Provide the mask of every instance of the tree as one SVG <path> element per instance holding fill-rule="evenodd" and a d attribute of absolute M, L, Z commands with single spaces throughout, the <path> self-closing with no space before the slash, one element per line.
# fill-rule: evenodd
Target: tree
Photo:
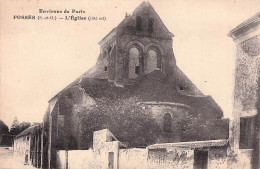
<path fill-rule="evenodd" d="M 13 135 L 18 135 L 20 133 L 19 120 L 18 122 L 17 117 L 15 117 L 13 121 L 12 125 L 10 129 L 10 134 Z"/>
<path fill-rule="evenodd" d="M 229 120 L 227 119 L 211 119 L 205 118 L 201 113 L 197 116 L 189 115 L 187 118 L 178 122 L 177 126 L 181 132 L 182 137 L 182 141 L 194 141 L 211 140 L 222 139 L 226 139 L 228 138 L 229 130 Z"/>
<path fill-rule="evenodd" d="M 12 125 L 10 129 L 10 134 L 13 135 L 17 135 L 24 131 L 26 129 L 31 126 L 31 123 L 27 122 L 18 123 L 20 122 L 18 120 L 16 116 L 13 121 Z"/>
<path fill-rule="evenodd" d="M 9 129 L 7 125 L 1 120 L 0 121 L 0 136 L 4 134 L 9 134 Z"/>
<path fill-rule="evenodd" d="M 12 143 L 12 137 L 10 137 L 9 133 L 9 129 L 7 125 L 1 120 L 0 121 L 0 146 L 10 146 Z"/>
<path fill-rule="evenodd" d="M 138 104 L 139 100 L 135 97 L 131 97 L 133 98 L 121 99 L 119 98 L 115 100 L 114 99 L 104 98 L 98 99 L 96 100 L 97 104 L 92 109 L 88 110 L 82 112 L 82 119 L 84 138 L 88 148 L 92 146 L 93 138 L 93 132 L 99 130 L 107 128 L 114 134 L 117 139 L 130 147 L 137 146 L 146 146 L 150 144 L 155 143 L 157 138 L 161 131 L 159 126 L 149 112 L 148 112 Z"/>
<path fill-rule="evenodd" d="M 23 122 L 19 124 L 19 131 L 20 129 L 19 133 L 23 132 L 24 130 L 31 126 L 31 123 L 27 122 Z"/>

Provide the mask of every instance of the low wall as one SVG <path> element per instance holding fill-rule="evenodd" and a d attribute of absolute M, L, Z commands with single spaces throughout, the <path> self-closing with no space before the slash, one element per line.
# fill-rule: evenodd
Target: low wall
<path fill-rule="evenodd" d="M 66 165 L 68 165 L 68 169 L 92 169 L 93 167 L 93 155 L 92 150 L 72 150 L 70 151 L 60 150 L 58 151 L 57 152 L 57 159 L 56 168 L 59 169 L 66 169 Z"/>
<path fill-rule="evenodd" d="M 238 157 L 239 161 L 238 159 L 238 164 L 241 169 L 248 169 L 252 168 L 252 162 L 253 150 L 251 149 L 240 149 L 239 152 Z"/>
<path fill-rule="evenodd" d="M 57 169 L 65 169 L 66 167 L 66 156 L 65 152 L 66 154 L 65 150 L 61 150 L 57 151 L 56 165 Z"/>
<path fill-rule="evenodd" d="M 148 154 L 148 169 L 156 169 L 160 168 L 167 169 L 193 169 L 194 157 L 194 151 L 192 150 L 179 149 L 175 148 L 176 149 L 170 149 L 162 148 L 160 149 L 149 149 Z"/>
<path fill-rule="evenodd" d="M 108 145 L 109 149 L 87 150 L 73 150 L 67 151 L 63 150 L 57 151 L 57 169 L 106 169 L 110 167 L 114 169 L 156 169 L 160 168 L 167 169 L 193 169 L 194 165 L 194 149 L 186 148 L 158 148 L 152 149 L 142 148 L 120 149 L 116 151 L 109 146 Z M 209 149 L 203 149 L 208 151 L 208 168 L 214 168 L 218 169 L 227 168 L 227 151 L 226 147 L 212 147 Z M 239 168 L 246 168 L 250 166 L 251 156 L 251 150 L 241 150 L 239 157 L 243 159 L 239 163 Z M 110 155 L 111 151 L 113 154 L 113 159 L 110 159 Z"/>
<path fill-rule="evenodd" d="M 213 148 L 209 149 L 208 154 L 208 168 L 216 169 L 220 169 L 227 168 L 227 148 L 225 147 L 211 147 Z"/>
<path fill-rule="evenodd" d="M 102 160 L 99 159 L 103 157 L 103 160 L 105 160 L 108 158 L 101 155 L 103 154 L 96 154 L 98 153 L 91 150 L 74 150 L 70 151 L 60 150 L 58 151 L 57 152 L 57 169 L 66 169 L 66 165 L 68 165 L 68 169 L 97 169 L 106 168 L 107 165 L 99 165 L 102 164 Z M 148 153 L 147 149 L 143 148 L 135 148 L 131 149 L 120 149 L 118 153 L 119 153 L 118 160 L 115 160 L 114 168 L 127 169 L 146 169 L 147 167 L 147 161 Z"/>
<path fill-rule="evenodd" d="M 133 148 L 131 149 L 120 149 L 119 152 L 119 169 L 145 169 L 147 168 L 147 164 L 148 150 L 145 148 Z"/>

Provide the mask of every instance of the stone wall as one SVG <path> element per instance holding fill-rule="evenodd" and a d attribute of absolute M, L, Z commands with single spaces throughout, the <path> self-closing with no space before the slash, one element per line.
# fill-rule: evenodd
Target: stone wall
<path fill-rule="evenodd" d="M 108 153 L 104 154 L 100 153 L 102 154 L 96 152 L 91 149 L 89 150 L 71 150 L 67 151 L 65 150 L 61 150 L 57 151 L 57 169 L 66 169 L 66 164 L 68 167 L 68 169 L 104 169 L 108 168 Z M 147 167 L 147 149 L 138 148 L 135 148 L 131 149 L 120 149 L 119 154 L 118 161 L 114 161 L 114 169 L 118 168 L 123 169 L 146 169 Z"/>
<path fill-rule="evenodd" d="M 56 164 L 56 168 L 59 169 L 65 169 L 67 164 L 66 163 L 66 151 L 64 150 L 58 150 L 57 152 L 57 156 L 56 161 L 57 159 Z"/>
<path fill-rule="evenodd" d="M 220 169 L 227 168 L 227 147 L 211 147 L 213 148 L 209 149 L 208 155 L 209 157 L 209 161 L 208 166 L 209 166 L 208 168 Z"/>
<path fill-rule="evenodd" d="M 148 150 L 145 148 L 133 148 L 131 149 L 120 149 L 119 152 L 119 169 L 146 169 L 148 164 L 147 165 Z"/>
<path fill-rule="evenodd" d="M 259 18 L 260 18 L 259 12 L 242 23 L 232 30 L 230 31 L 229 36 L 233 39 L 236 44 L 236 60 L 235 83 L 234 93 L 233 114 L 233 119 L 230 124 L 230 148 L 228 156 L 233 157 L 228 160 L 230 161 L 229 168 L 259 168 L 259 132 L 259 113 L 257 110 L 257 100 L 259 96 L 258 92 L 259 88 L 260 66 L 260 22 Z"/>
<path fill-rule="evenodd" d="M 93 155 L 95 159 L 95 167 L 102 169 L 104 168 L 105 169 L 109 167 L 107 166 L 113 166 L 113 169 L 118 169 L 118 163 L 119 157 L 118 159 L 119 153 L 119 148 L 120 144 L 119 141 L 117 141 L 113 135 L 109 130 L 105 129 L 102 130 L 94 132 L 93 141 Z M 112 154 L 114 155 L 112 157 L 108 157 Z"/>
<path fill-rule="evenodd" d="M 166 133 L 165 134 L 158 137 L 157 142 L 177 142 L 181 140 L 181 132 L 179 127 L 177 126 L 179 121 L 180 121 L 186 118 L 188 115 L 190 111 L 190 107 L 189 106 L 177 103 L 157 102 L 145 102 L 146 108 L 152 115 L 152 117 L 156 119 L 156 121 L 159 125 L 160 126 L 162 131 L 164 132 L 164 117 L 166 114 L 170 114 L 171 116 L 171 131 L 172 131 L 170 135 Z"/>
<path fill-rule="evenodd" d="M 194 169 L 194 149 L 185 148 L 157 149 L 135 148 L 129 149 L 119 149 L 118 156 L 114 156 L 115 160 L 113 164 L 113 169 L 156 169 L 160 168 L 167 169 Z M 99 152 L 91 149 L 87 150 L 68 150 L 70 151 L 61 150 L 57 151 L 57 169 L 66 169 L 66 164 L 69 169 L 105 169 L 109 168 L 109 152 L 111 152 L 111 148 L 104 151 L 104 149 Z M 222 169 L 227 168 L 227 147 L 212 147 L 204 150 L 208 151 L 208 168 L 213 169 Z M 247 168 L 250 164 L 251 151 L 244 151 L 240 154 L 239 158 L 244 158 L 243 163 L 237 163 L 237 168 Z"/>
<path fill-rule="evenodd" d="M 82 136 L 83 134 L 81 129 L 82 127 L 81 120 L 83 116 L 83 112 L 87 113 L 86 109 L 90 109 L 91 105 L 95 104 L 95 103 L 94 99 L 85 93 L 84 89 L 79 86 L 72 86 L 72 87 L 62 93 L 61 94 L 60 99 L 58 105 L 58 113 L 56 113 L 52 112 L 52 118 L 56 124 L 57 125 L 53 126 L 53 131 L 56 127 L 57 129 L 57 141 L 56 145 L 57 144 L 56 148 L 62 150 L 62 149 L 66 149 L 66 145 L 69 150 L 83 149 L 86 149 L 86 144 L 82 140 Z M 65 141 L 68 140 L 67 142 Z"/>
<path fill-rule="evenodd" d="M 147 73 L 149 69 L 150 68 L 147 68 L 148 55 L 148 51 L 153 48 L 157 51 L 157 55 L 159 60 L 158 64 L 160 64 L 160 68 L 165 74 L 169 73 L 169 65 L 167 64 L 171 64 L 171 66 L 175 66 L 175 60 L 172 49 L 172 40 L 166 39 L 158 39 L 147 37 L 143 37 L 132 35 L 126 34 L 124 34 L 117 37 L 117 48 L 116 69 L 116 73 L 117 79 L 126 79 L 128 78 L 129 56 L 128 54 L 131 47 L 135 47 L 139 49 L 141 62 L 140 67 L 141 71 L 140 69 L 141 74 Z M 174 67 L 171 67 L 171 71 L 173 71 L 172 68 Z"/>
<path fill-rule="evenodd" d="M 25 157 L 27 153 L 28 157 L 28 161 L 30 157 L 30 137 L 29 135 L 25 135 L 25 136 L 17 138 L 14 139 L 14 154 L 20 159 L 22 164 L 26 163 L 25 162 Z"/>
<path fill-rule="evenodd" d="M 171 67 L 168 65 L 175 66 L 175 60 L 172 48 L 172 39 L 173 35 L 170 33 L 161 20 L 150 4 L 144 1 L 133 13 L 131 16 L 127 16 L 120 24 L 101 40 L 100 44 L 101 48 L 101 54 L 99 58 L 99 63 L 103 63 L 102 64 L 104 68 L 108 64 L 108 76 L 110 80 L 114 80 L 122 82 L 128 80 L 129 56 L 128 56 L 130 47 L 134 46 L 138 48 L 140 55 L 140 74 L 143 74 L 144 72 L 148 72 L 149 68 L 146 67 L 147 63 L 146 64 L 147 58 L 148 50 L 152 48 L 156 50 L 160 59 L 158 59 L 159 68 L 165 73 L 168 73 L 167 69 Z M 137 27 L 137 18 L 139 18 L 140 24 L 140 28 Z"/>
<path fill-rule="evenodd" d="M 148 151 L 148 169 L 156 169 L 161 168 L 168 169 L 193 169 L 194 157 L 194 152 L 193 150 L 176 148 L 174 149 L 166 149 L 162 148 L 164 149 L 153 149 Z"/>
<path fill-rule="evenodd" d="M 252 110 L 256 111 L 257 91 L 257 82 L 260 70 L 260 57 L 259 59 L 260 47 L 259 40 L 260 36 L 258 35 L 237 44 L 237 48 L 236 55 L 237 58 L 236 63 L 236 67 L 235 88 L 235 102 L 238 102 L 242 104 L 242 112 L 241 116 L 249 116 Z"/>
<path fill-rule="evenodd" d="M 239 161 L 238 162 L 238 166 L 242 169 L 247 169 L 252 167 L 252 159 L 253 155 L 252 157 L 253 150 L 251 149 L 252 150 L 248 149 L 241 149 L 239 154 L 238 157 Z"/>
<path fill-rule="evenodd" d="M 206 163 L 209 168 L 227 168 L 227 148 L 226 144 L 217 146 L 218 145 L 214 141 L 198 142 L 190 142 L 174 143 L 180 146 L 170 146 L 170 144 L 158 144 L 152 145 L 146 148 L 132 148 L 128 149 L 124 147 L 124 145 L 117 140 L 109 130 L 106 129 L 94 132 L 94 142 L 93 149 L 85 150 L 68 150 L 70 151 L 61 150 L 57 151 L 57 169 L 66 169 L 66 167 L 70 169 L 75 169 L 73 168 L 82 169 L 156 169 L 160 168 L 167 169 L 194 169 L 194 164 L 195 150 L 201 150 L 207 153 Z M 246 158 L 240 165 L 246 166 L 250 163 L 251 151 L 244 151 L 240 153 L 239 158 Z"/>
<path fill-rule="evenodd" d="M 158 124 L 162 127 L 163 123 L 163 117 L 165 113 L 169 113 L 172 115 L 172 119 L 174 124 L 181 120 L 186 118 L 189 113 L 191 108 L 189 106 L 176 103 L 177 104 L 172 103 L 162 102 L 156 102 L 152 103 L 150 102 L 146 102 L 143 104 L 147 105 L 147 109 L 152 113 L 152 115 L 156 120 Z"/>
<path fill-rule="evenodd" d="M 22 164 L 32 165 L 35 167 L 41 167 L 41 125 L 36 125 L 38 126 L 32 126 L 28 128 L 14 138 L 14 153 L 20 160 Z"/>
<path fill-rule="evenodd" d="M 115 42 L 116 38 L 112 32 L 106 36 L 110 36 L 110 34 L 113 34 L 108 40 L 102 40 L 102 43 L 100 43 L 100 52 L 101 52 L 97 62 L 97 64 L 100 64 L 101 70 L 99 70 L 103 72 L 103 74 L 107 74 L 107 76 L 110 80 L 114 80 L 115 76 L 115 69 L 116 51 L 116 47 Z M 107 70 L 105 70 L 105 67 L 107 67 Z"/>
<path fill-rule="evenodd" d="M 70 151 L 61 150 L 57 151 L 57 169 L 66 169 L 66 164 L 68 169 L 92 169 L 93 167 L 93 162 L 92 164 L 93 159 L 92 156 L 93 154 L 92 150 L 72 150 Z"/>

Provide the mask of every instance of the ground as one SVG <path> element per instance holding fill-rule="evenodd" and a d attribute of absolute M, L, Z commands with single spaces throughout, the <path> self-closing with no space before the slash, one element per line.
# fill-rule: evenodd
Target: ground
<path fill-rule="evenodd" d="M 0 147 L 0 169 L 35 169 L 34 167 L 26 165 L 23 165 L 21 161 L 18 157 L 14 155 L 13 150 L 13 148 L 11 147 Z"/>

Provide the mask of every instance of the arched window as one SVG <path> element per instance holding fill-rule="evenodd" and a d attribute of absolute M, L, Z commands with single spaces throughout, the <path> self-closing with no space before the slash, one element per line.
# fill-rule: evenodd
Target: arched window
<path fill-rule="evenodd" d="M 172 117 L 170 113 L 165 113 L 163 119 L 163 131 L 166 133 L 171 133 L 172 131 Z"/>
<path fill-rule="evenodd" d="M 157 56 L 157 52 L 154 50 L 152 49 L 148 51 L 147 56 L 148 54 L 147 59 L 147 73 L 153 72 L 153 71 L 157 69 L 158 66 L 157 65 L 158 60 Z"/>
<path fill-rule="evenodd" d="M 150 18 L 148 24 L 148 30 L 149 32 L 153 32 L 154 21 L 153 18 Z"/>
<path fill-rule="evenodd" d="M 140 16 L 137 16 L 136 19 L 136 28 L 137 30 L 141 30 L 142 24 L 142 20 Z"/>
<path fill-rule="evenodd" d="M 140 66 L 139 63 L 140 53 L 138 49 L 134 47 L 132 47 L 129 51 L 129 69 L 128 76 L 130 79 L 134 79 L 138 77 L 139 73 Z"/>

